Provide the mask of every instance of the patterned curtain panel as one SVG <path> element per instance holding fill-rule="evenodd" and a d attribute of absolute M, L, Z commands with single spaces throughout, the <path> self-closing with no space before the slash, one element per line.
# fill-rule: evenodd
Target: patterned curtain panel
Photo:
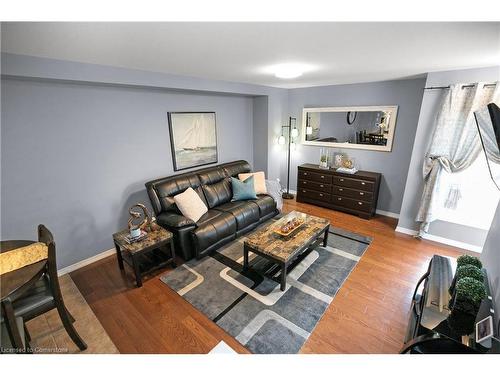
<path fill-rule="evenodd" d="M 456 84 L 450 85 L 450 89 L 443 91 L 443 98 L 436 118 L 434 132 L 427 152 L 425 156 L 423 168 L 424 187 L 421 201 L 416 221 L 421 223 L 419 237 L 427 232 L 430 224 L 434 219 L 438 208 L 446 203 L 441 201 L 443 195 L 440 191 L 440 181 L 443 171 L 450 173 L 459 172 L 469 167 L 476 159 L 482 148 L 473 112 L 499 99 L 500 89 L 499 83 L 494 87 L 484 87 L 484 83 L 477 83 L 472 87 L 463 88 L 464 84 Z M 454 196 L 461 196 L 459 192 L 454 192 Z"/>

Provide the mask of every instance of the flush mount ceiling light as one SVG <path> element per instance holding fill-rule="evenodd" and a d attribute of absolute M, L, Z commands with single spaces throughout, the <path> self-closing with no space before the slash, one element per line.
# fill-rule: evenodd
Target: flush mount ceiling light
<path fill-rule="evenodd" d="M 281 64 L 277 64 L 266 69 L 268 73 L 272 73 L 275 77 L 283 79 L 291 79 L 296 78 L 302 76 L 306 72 L 313 70 L 313 68 L 309 65 L 297 63 L 285 63 Z"/>

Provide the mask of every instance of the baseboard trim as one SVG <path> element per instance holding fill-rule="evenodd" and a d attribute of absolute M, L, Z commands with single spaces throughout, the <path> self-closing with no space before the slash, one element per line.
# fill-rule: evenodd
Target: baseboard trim
<path fill-rule="evenodd" d="M 482 251 L 482 247 L 463 242 L 450 239 L 443 237 L 430 234 L 423 234 L 422 238 L 436 242 L 463 249 L 479 253 L 483 252 Z M 402 233 L 409 235 L 415 236 L 418 232 L 418 231 L 402 227 L 398 225 L 394 231 Z"/>
<path fill-rule="evenodd" d="M 399 219 L 400 215 L 400 214 L 387 211 L 377 209 L 376 212 L 376 213 L 380 215 L 389 217 L 397 219 Z"/>
<path fill-rule="evenodd" d="M 399 226 L 397 226 L 395 230 L 397 232 L 414 236 L 415 235 L 419 232 L 415 230 L 413 230 Z"/>
<path fill-rule="evenodd" d="M 113 255 L 116 251 L 117 250 L 114 248 L 107 250 L 93 256 L 80 261 L 68 266 L 58 270 L 58 275 L 61 276 L 65 274 L 69 273 L 85 266 L 112 255 Z"/>

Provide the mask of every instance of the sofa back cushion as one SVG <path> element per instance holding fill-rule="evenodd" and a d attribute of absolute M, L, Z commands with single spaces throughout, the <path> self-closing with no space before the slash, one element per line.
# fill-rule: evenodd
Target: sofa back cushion
<path fill-rule="evenodd" d="M 214 184 L 221 181 L 227 177 L 227 176 L 223 168 L 215 167 L 217 168 L 212 168 L 198 173 L 198 175 L 201 185 L 209 185 Z"/>
<path fill-rule="evenodd" d="M 162 212 L 175 212 L 181 214 L 174 201 L 173 196 L 183 192 L 190 187 L 197 193 L 205 204 L 210 208 L 214 207 L 219 204 L 225 203 L 231 200 L 232 196 L 230 181 L 222 182 L 229 177 L 235 177 L 240 173 L 246 173 L 251 171 L 250 165 L 245 160 L 241 160 L 219 165 L 215 167 L 200 169 L 195 171 L 171 176 L 151 181 L 146 183 L 147 191 L 156 215 L 158 215 Z M 209 205 L 208 198 L 209 197 L 213 205 Z M 207 189 L 202 188 L 206 185 Z"/>
<path fill-rule="evenodd" d="M 206 205 L 206 201 L 202 190 L 200 181 L 197 174 L 193 173 L 185 173 L 187 174 L 176 175 L 153 181 L 146 184 L 149 196 L 156 214 L 163 212 L 175 212 L 180 213 L 174 201 L 174 196 L 183 192 L 190 187 L 197 193 L 202 200 Z"/>
<path fill-rule="evenodd" d="M 244 161 L 234 161 L 236 162 L 227 163 L 222 166 L 225 172 L 228 177 L 234 177 L 236 178 L 239 174 L 243 173 L 247 173 L 251 172 L 251 168 L 248 162 Z"/>
<path fill-rule="evenodd" d="M 229 202 L 232 198 L 232 192 L 230 178 L 226 178 L 218 182 L 210 185 L 201 185 L 209 208 L 213 208 L 222 204 Z"/>

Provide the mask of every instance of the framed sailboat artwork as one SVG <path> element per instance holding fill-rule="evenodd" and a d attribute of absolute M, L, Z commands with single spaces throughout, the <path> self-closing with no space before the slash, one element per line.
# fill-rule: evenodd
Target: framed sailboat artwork
<path fill-rule="evenodd" d="M 186 169 L 209 164 L 217 163 L 217 145 L 216 122 L 215 112 L 168 112 L 168 118 L 174 171 Z"/>

